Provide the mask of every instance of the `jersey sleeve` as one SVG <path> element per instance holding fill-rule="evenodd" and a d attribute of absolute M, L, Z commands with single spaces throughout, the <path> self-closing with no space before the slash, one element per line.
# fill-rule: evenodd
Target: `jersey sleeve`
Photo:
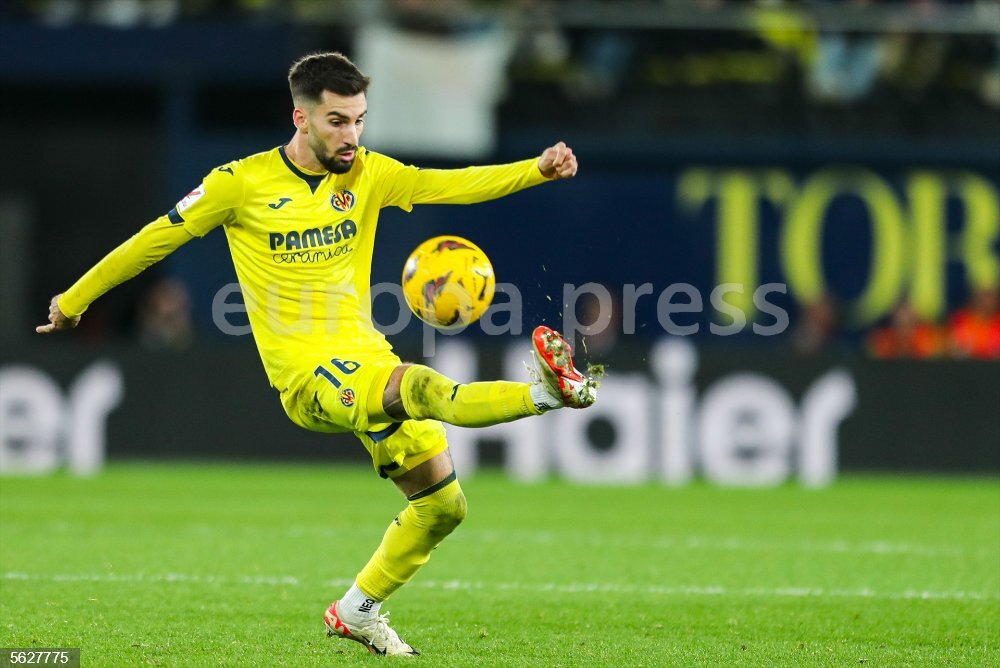
<path fill-rule="evenodd" d="M 198 186 L 183 198 L 166 214 L 171 223 L 183 226 L 192 236 L 201 237 L 216 227 L 226 223 L 233 219 L 235 210 L 243 204 L 245 193 L 244 180 L 241 167 L 238 163 L 234 162 L 219 167 L 210 172 Z"/>
<path fill-rule="evenodd" d="M 384 164 L 381 170 L 380 179 L 383 195 L 383 206 L 396 206 L 410 212 L 414 204 L 470 204 L 492 200 L 547 181 L 538 168 L 536 158 L 501 165 L 468 167 L 463 169 L 444 170 L 440 169 L 422 169 L 380 156 Z"/>
<path fill-rule="evenodd" d="M 60 296 L 58 305 L 63 314 L 70 318 L 81 315 L 91 303 L 112 288 L 137 275 L 146 268 L 170 254 L 193 237 L 183 226 L 175 225 L 165 215 L 148 224 L 132 237 L 112 251 Z"/>

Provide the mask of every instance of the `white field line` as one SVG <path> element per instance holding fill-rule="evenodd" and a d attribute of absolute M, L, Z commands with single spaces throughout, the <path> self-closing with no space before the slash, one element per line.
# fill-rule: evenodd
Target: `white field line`
<path fill-rule="evenodd" d="M 624 548 L 634 548 L 650 550 L 671 550 L 751 552 L 799 552 L 850 555 L 941 557 L 979 557 L 1000 558 L 1000 551 L 995 547 L 964 548 L 952 545 L 899 542 L 883 540 L 861 541 L 833 538 L 821 540 L 767 539 L 740 536 L 654 535 L 633 532 L 601 533 L 569 530 L 561 531 L 475 529 L 470 527 L 463 527 L 449 538 L 449 542 L 521 544 Z M 382 536 L 385 527 L 341 528 L 307 525 L 290 525 L 279 530 L 279 534 L 292 538 L 311 537 L 341 539 L 348 534 L 355 539 L 359 536 Z M 197 536 L 217 536 L 220 532 L 243 533 L 260 535 L 265 531 L 258 527 L 222 526 L 211 524 L 193 523 L 184 526 L 182 530 Z M 73 525 L 64 521 L 54 521 L 45 524 L 49 530 L 63 532 L 73 530 Z"/>
<path fill-rule="evenodd" d="M 1000 600 L 1000 591 L 935 591 L 911 589 L 900 591 L 880 591 L 865 587 L 852 589 L 840 589 L 817 587 L 734 587 L 719 585 L 684 585 L 668 586 L 609 583 L 547 583 L 446 580 L 439 581 L 418 579 L 406 585 L 411 588 L 451 591 L 517 591 L 537 593 L 584 594 L 633 594 L 661 596 L 737 596 L 815 598 L 853 598 L 899 600 L 959 600 L 992 601 Z M 138 583 L 225 584 L 297 587 L 306 585 L 301 578 L 287 575 L 228 576 L 205 574 L 165 573 L 161 574 L 32 574 L 21 572 L 4 572 L 0 578 L 5 581 L 44 582 Z M 324 581 L 320 586 L 332 588 L 349 587 L 354 580 L 344 578 Z"/>
<path fill-rule="evenodd" d="M 224 576 L 205 574 L 166 573 L 156 574 L 135 573 L 131 574 L 88 574 L 84 573 L 70 574 L 31 574 L 19 572 L 3 572 L 2 580 L 16 581 L 81 582 L 110 583 L 141 583 L 222 584 L 298 586 L 302 584 L 299 578 L 292 576 L 269 576 L 265 575 L 249 576 Z"/>
<path fill-rule="evenodd" d="M 658 537 L 639 534 L 615 534 L 499 531 L 489 530 L 476 533 L 466 539 L 481 542 L 531 542 L 543 544 L 577 543 L 589 546 L 615 546 L 675 550 L 679 549 L 748 552 L 775 551 L 844 554 L 941 556 L 961 556 L 967 552 L 955 546 L 931 545 L 885 541 L 854 542 L 842 539 L 832 539 L 820 541 L 800 540 L 765 540 L 732 536 L 688 536 L 678 537 L 664 536 Z M 461 540 L 465 538 L 460 531 L 451 538 Z"/>
<path fill-rule="evenodd" d="M 970 550 L 951 545 L 934 545 L 886 541 L 852 541 L 834 538 L 820 541 L 804 540 L 765 540 L 735 536 L 651 536 L 647 534 L 627 533 L 622 534 L 590 533 L 575 531 L 532 531 L 467 529 L 463 527 L 449 538 L 449 542 L 561 545 L 597 547 L 637 548 L 651 550 L 695 550 L 749 552 L 802 552 L 835 554 L 898 555 L 932 557 L 1000 556 L 996 549 L 984 548 Z M 329 528 L 309 526 L 290 526 L 285 529 L 289 537 L 315 536 L 343 537 L 344 532 Z"/>

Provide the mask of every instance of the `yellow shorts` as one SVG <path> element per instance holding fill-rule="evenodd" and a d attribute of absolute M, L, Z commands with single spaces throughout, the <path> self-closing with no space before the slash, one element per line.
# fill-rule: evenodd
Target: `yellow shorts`
<path fill-rule="evenodd" d="M 385 421 L 385 415 L 369 415 L 369 399 L 374 392 L 379 399 L 376 405 L 381 406 L 381 398 L 393 370 L 403 362 L 392 353 L 352 360 L 334 359 L 312 373 L 304 372 L 293 379 L 289 387 L 281 393 L 281 402 L 289 418 L 297 425 L 311 431 L 330 433 L 353 432 L 362 442 L 371 455 L 375 469 L 383 477 L 397 477 L 444 451 L 447 446 L 444 426 L 436 420 L 407 420 L 402 423 Z M 371 422 L 372 416 L 379 422 Z"/>

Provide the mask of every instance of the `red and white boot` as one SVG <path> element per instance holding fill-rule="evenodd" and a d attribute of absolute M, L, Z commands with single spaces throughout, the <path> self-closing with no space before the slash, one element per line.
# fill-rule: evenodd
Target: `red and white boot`
<path fill-rule="evenodd" d="M 391 656 L 416 656 L 420 653 L 401 639 L 398 635 L 388 624 L 388 615 L 378 615 L 361 624 L 353 624 L 349 627 L 340 617 L 338 609 L 338 601 L 334 601 L 323 615 L 328 637 L 338 637 L 356 641 L 363 645 L 373 654 Z"/>
<path fill-rule="evenodd" d="M 530 369 L 533 385 L 539 385 L 555 402 L 534 402 L 541 409 L 559 407 L 586 408 L 596 401 L 597 382 L 580 373 L 573 364 L 571 347 L 559 333 L 546 326 L 537 326 L 533 332 L 532 339 L 533 346 L 532 353 L 534 365 Z"/>

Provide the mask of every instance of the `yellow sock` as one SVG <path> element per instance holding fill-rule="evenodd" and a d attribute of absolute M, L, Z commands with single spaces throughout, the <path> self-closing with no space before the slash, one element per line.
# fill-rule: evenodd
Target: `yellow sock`
<path fill-rule="evenodd" d="M 467 510 L 467 501 L 453 472 L 449 477 L 428 489 L 409 497 L 409 504 L 394 520 L 389 526 L 378 549 L 356 578 L 357 586 L 367 595 L 378 601 L 384 601 L 395 591 L 409 580 L 420 567 L 428 561 L 432 550 L 448 535 L 452 532 L 465 517 Z"/>
<path fill-rule="evenodd" d="M 416 419 L 434 419 L 455 425 L 469 427 L 482 427 L 510 421 L 542 412 L 531 399 L 529 384 L 503 381 L 479 382 L 460 384 L 423 365 L 413 365 L 407 369 L 402 378 L 400 389 L 403 406 L 409 416 Z"/>

